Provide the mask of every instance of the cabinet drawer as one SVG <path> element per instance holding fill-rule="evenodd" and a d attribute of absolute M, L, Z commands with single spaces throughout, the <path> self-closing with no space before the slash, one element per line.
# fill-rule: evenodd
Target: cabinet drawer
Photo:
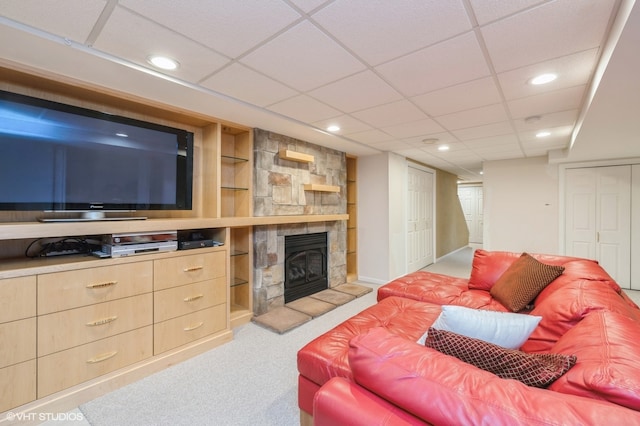
<path fill-rule="evenodd" d="M 222 304 L 200 311 L 159 323 L 154 325 L 154 354 L 158 354 L 204 337 L 222 330 L 226 328 L 226 304 Z"/>
<path fill-rule="evenodd" d="M 35 358 L 36 348 L 35 344 L 36 342 L 36 318 L 32 318 L 0 324 L 0 367 L 3 367 L 29 360 Z"/>
<path fill-rule="evenodd" d="M 91 342 L 152 324 L 153 318 L 152 293 L 145 294 L 70 310 L 59 312 L 38 317 L 38 356 L 42 356 Z"/>
<path fill-rule="evenodd" d="M 12 278 L 0 280 L 0 323 L 31 317 L 36 315 L 36 276 L 28 276 L 26 277 Z"/>
<path fill-rule="evenodd" d="M 0 412 L 28 403 L 36 399 L 36 360 L 34 359 L 29 361 L 3 368 L 0 368 Z"/>
<path fill-rule="evenodd" d="M 159 322 L 194 312 L 226 302 L 226 281 L 225 277 L 220 277 L 215 279 L 162 290 L 154 292 L 154 321 Z"/>
<path fill-rule="evenodd" d="M 226 258 L 224 251 L 183 256 L 154 261 L 154 290 L 160 290 L 181 285 L 188 284 L 225 276 L 226 274 Z"/>
<path fill-rule="evenodd" d="M 153 343 L 152 326 L 142 328 L 50 355 L 38 358 L 38 373 L 37 377 L 38 389 L 38 398 L 40 398 L 145 359 L 152 356 L 152 347 Z"/>
<path fill-rule="evenodd" d="M 40 315 L 63 310 L 151 292 L 152 288 L 152 277 L 153 269 L 151 261 L 135 263 L 45 274 L 38 276 L 38 314 Z"/>

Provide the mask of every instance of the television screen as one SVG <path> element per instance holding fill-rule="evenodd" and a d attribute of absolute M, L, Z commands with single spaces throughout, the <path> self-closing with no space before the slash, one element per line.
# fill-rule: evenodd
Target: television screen
<path fill-rule="evenodd" d="M 193 158 L 193 134 L 184 130 L 16 94 L 0 91 L 0 210 L 84 211 L 137 210 L 178 210 L 191 209 Z"/>

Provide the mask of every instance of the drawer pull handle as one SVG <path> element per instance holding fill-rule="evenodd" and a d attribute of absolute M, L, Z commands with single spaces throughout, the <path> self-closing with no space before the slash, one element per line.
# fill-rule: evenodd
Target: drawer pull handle
<path fill-rule="evenodd" d="M 90 364 L 98 363 L 109 359 L 115 356 L 118 352 L 118 350 L 106 353 L 97 356 L 93 358 L 88 359 L 86 362 Z"/>
<path fill-rule="evenodd" d="M 86 323 L 86 326 L 97 326 L 107 324 L 112 322 L 116 320 L 117 318 L 117 316 L 113 316 L 109 317 L 98 320 L 91 322 Z"/>
<path fill-rule="evenodd" d="M 191 302 L 202 298 L 205 296 L 202 294 L 198 294 L 198 295 L 187 297 L 183 299 L 185 303 L 186 302 Z"/>
<path fill-rule="evenodd" d="M 202 321 L 198 323 L 194 325 L 193 325 L 183 328 L 183 331 L 191 331 L 196 329 L 202 326 L 205 323 Z"/>
<path fill-rule="evenodd" d="M 88 288 L 93 289 L 98 288 L 102 288 L 112 286 L 117 284 L 117 281 L 108 281 L 108 282 L 92 284 L 89 284 L 85 287 Z"/>
<path fill-rule="evenodd" d="M 183 270 L 185 272 L 191 272 L 201 270 L 203 269 L 203 266 L 191 266 L 193 267 L 188 267 Z"/>

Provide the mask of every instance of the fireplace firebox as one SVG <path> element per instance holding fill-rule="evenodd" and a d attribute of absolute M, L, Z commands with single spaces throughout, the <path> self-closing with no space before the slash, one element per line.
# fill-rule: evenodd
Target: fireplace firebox
<path fill-rule="evenodd" d="M 327 232 L 319 233 L 285 236 L 285 271 L 284 294 L 285 304 L 328 288 L 327 259 Z"/>

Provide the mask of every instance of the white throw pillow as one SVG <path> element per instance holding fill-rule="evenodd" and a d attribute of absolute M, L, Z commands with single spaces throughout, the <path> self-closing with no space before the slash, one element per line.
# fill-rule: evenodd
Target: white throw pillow
<path fill-rule="evenodd" d="M 475 338 L 510 349 L 517 349 L 521 347 L 537 326 L 542 317 L 516 313 L 482 310 L 450 305 L 443 305 L 441 314 L 431 326 L 436 329 L 448 331 L 469 337 Z M 418 341 L 421 345 L 426 342 L 427 332 Z"/>

